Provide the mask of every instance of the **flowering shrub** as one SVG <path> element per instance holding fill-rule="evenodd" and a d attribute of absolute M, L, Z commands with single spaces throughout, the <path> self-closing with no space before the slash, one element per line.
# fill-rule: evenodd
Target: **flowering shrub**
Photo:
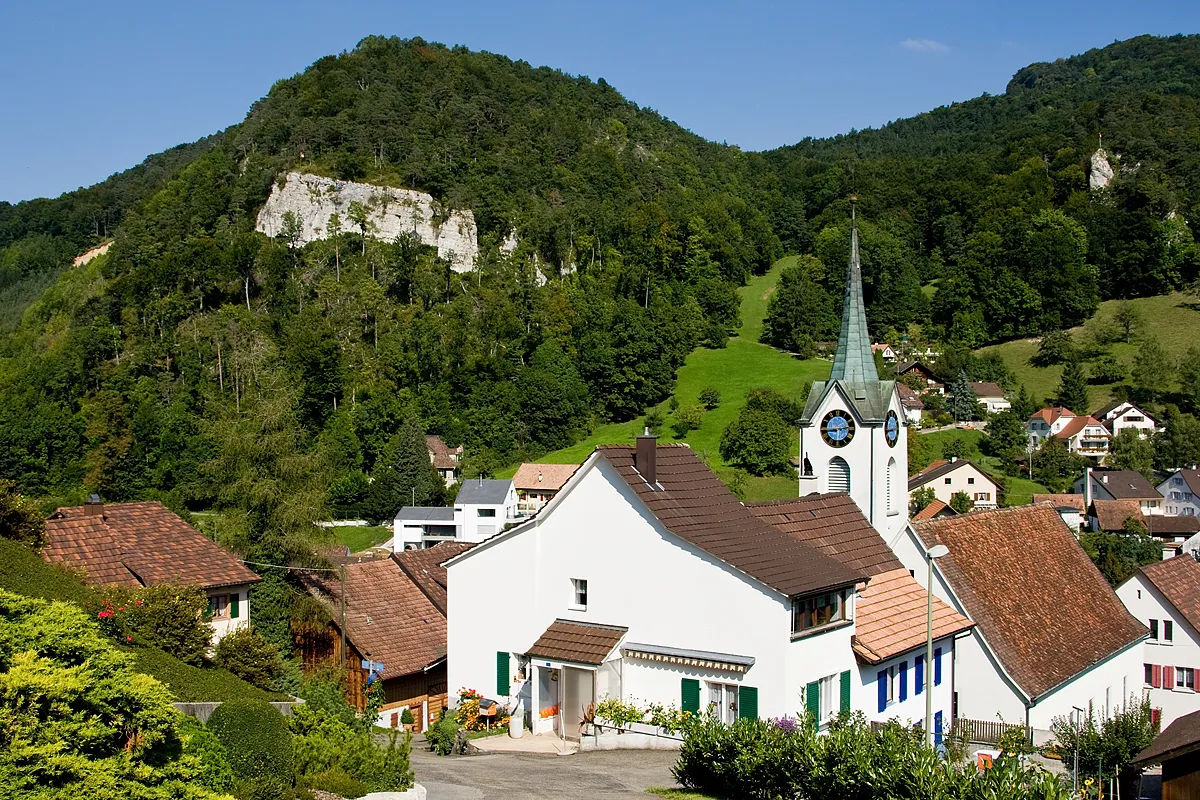
<path fill-rule="evenodd" d="M 684 730 L 698 718 L 693 712 L 679 709 L 672 704 L 667 706 L 656 703 L 650 703 L 646 711 L 648 716 L 647 722 L 651 725 L 657 727 L 667 734 L 674 734 Z"/>
<path fill-rule="evenodd" d="M 481 693 L 473 689 L 463 687 L 458 690 L 459 701 L 473 700 L 477 701 L 482 700 L 483 697 Z"/>
<path fill-rule="evenodd" d="M 208 601 L 204 592 L 196 587 L 159 585 L 134 590 L 114 587 L 106 590 L 98 605 L 89 609 L 107 635 L 122 644 L 157 647 L 190 664 L 197 665 L 202 662 L 210 645 L 212 632 L 209 624 Z"/>
<path fill-rule="evenodd" d="M 619 698 L 612 698 L 607 696 L 596 705 L 595 716 L 599 719 L 605 720 L 615 727 L 626 728 L 634 722 L 642 722 L 646 714 L 640 706 L 624 702 Z"/>
<path fill-rule="evenodd" d="M 793 733 L 798 730 L 800 724 L 798 719 L 793 717 L 783 716 L 784 717 L 775 718 L 770 721 L 777 729 L 786 733 Z"/>

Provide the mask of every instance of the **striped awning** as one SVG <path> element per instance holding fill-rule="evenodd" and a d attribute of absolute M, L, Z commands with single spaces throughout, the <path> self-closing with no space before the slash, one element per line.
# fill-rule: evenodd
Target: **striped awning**
<path fill-rule="evenodd" d="M 627 643 L 621 649 L 625 657 L 648 661 L 737 673 L 745 673 L 755 662 L 754 657 L 714 652 L 636 643 Z"/>

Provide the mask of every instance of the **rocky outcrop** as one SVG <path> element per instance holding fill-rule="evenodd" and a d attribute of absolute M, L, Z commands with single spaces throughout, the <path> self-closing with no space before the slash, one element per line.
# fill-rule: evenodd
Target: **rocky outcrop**
<path fill-rule="evenodd" d="M 1108 159 L 1108 153 L 1101 147 L 1091 156 L 1089 174 L 1089 190 L 1105 189 L 1114 176 L 1114 171 Z"/>
<path fill-rule="evenodd" d="M 257 218 L 256 229 L 269 236 L 276 236 L 282 231 L 284 213 L 292 211 L 301 223 L 301 243 L 327 238 L 328 219 L 335 213 L 339 214 L 343 231 L 357 230 L 349 215 L 351 203 L 359 202 L 367 209 L 368 235 L 389 241 L 401 235 L 413 233 L 425 244 L 437 247 L 439 256 L 448 260 L 455 271 L 464 272 L 473 269 L 479 249 L 477 227 L 471 210 L 449 210 L 441 208 L 431 195 L 418 191 L 337 180 L 306 173 L 288 172 L 282 185 L 277 183 Z"/>

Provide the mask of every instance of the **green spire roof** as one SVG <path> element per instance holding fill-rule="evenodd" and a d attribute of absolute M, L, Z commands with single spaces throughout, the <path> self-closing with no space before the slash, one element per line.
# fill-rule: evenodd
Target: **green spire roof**
<path fill-rule="evenodd" d="M 852 220 L 851 245 L 840 333 L 830 379 L 854 382 L 877 382 L 879 378 L 876 370 L 867 323 L 863 298 L 861 269 L 856 219 L 852 200 Z"/>

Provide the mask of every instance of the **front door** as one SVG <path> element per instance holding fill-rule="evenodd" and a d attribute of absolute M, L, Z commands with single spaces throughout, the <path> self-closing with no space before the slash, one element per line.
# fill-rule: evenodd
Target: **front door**
<path fill-rule="evenodd" d="M 712 682 L 708 683 L 709 691 L 709 709 L 718 720 L 726 724 L 732 724 L 738 718 L 738 686 L 734 684 L 726 684 Z"/>
<path fill-rule="evenodd" d="M 581 725 L 589 706 L 594 702 L 594 671 L 567 667 L 562 670 L 563 700 L 561 710 L 564 730 L 561 732 L 564 738 L 577 741 L 581 738 Z"/>

